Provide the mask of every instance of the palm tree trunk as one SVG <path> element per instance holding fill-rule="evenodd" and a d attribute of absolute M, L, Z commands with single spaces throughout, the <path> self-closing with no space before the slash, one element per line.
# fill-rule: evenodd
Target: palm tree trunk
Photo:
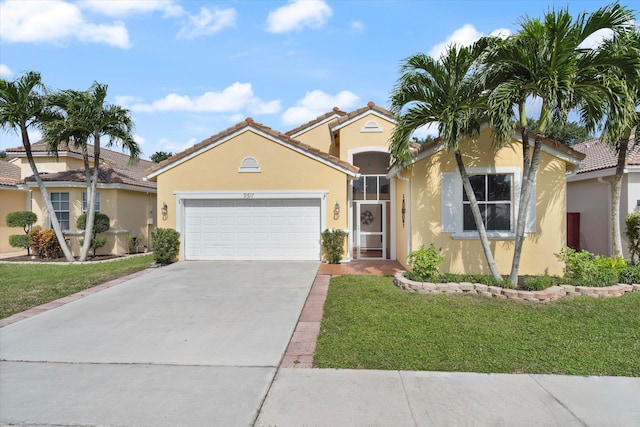
<path fill-rule="evenodd" d="M 538 167 L 539 166 L 542 141 L 541 135 L 537 134 L 535 139 L 534 148 L 530 158 L 530 162 L 526 168 L 526 174 L 523 172 L 516 225 L 514 251 L 512 265 L 509 280 L 512 286 L 517 287 L 519 270 L 523 245 L 525 237 L 525 228 L 529 211 L 529 202 Z M 526 146 L 527 151 L 529 150 L 528 143 L 528 138 L 525 131 L 523 131 L 523 146 Z"/>
<path fill-rule="evenodd" d="M 93 175 L 91 180 L 91 184 L 87 189 L 87 210 L 85 228 L 85 234 L 80 261 L 86 261 L 87 256 L 93 239 L 93 234 L 95 214 L 95 202 L 97 186 L 99 175 L 100 149 L 100 137 L 97 133 L 94 138 L 94 160 Z"/>
<path fill-rule="evenodd" d="M 620 140 L 617 165 L 612 192 L 611 211 L 611 227 L 613 247 L 613 257 L 623 257 L 620 223 L 620 202 L 622 187 L 622 180 L 624 175 L 625 163 L 628 147 L 629 137 Z"/>
<path fill-rule="evenodd" d="M 462 179 L 464 189 L 470 202 L 471 208 L 479 235 L 482 248 L 485 255 L 490 272 L 496 280 L 501 281 L 502 277 L 499 272 L 490 248 L 485 226 L 480 212 L 478 203 L 465 168 L 460 150 L 459 149 L 455 151 L 455 156 L 459 172 Z"/>
<path fill-rule="evenodd" d="M 63 253 L 68 262 L 73 262 L 74 258 L 62 232 L 61 228 L 47 190 L 38 172 L 37 167 L 34 161 L 31 149 L 31 145 L 26 127 L 22 127 L 21 131 L 23 144 L 26 152 L 28 161 L 31 167 L 32 171 L 45 203 L 46 208 L 48 212 L 51 223 Z"/>

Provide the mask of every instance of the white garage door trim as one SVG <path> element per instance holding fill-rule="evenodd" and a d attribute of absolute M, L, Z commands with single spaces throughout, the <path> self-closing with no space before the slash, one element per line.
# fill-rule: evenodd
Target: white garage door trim
<path fill-rule="evenodd" d="M 320 228 L 319 233 L 326 228 L 326 197 L 329 192 L 325 191 L 255 191 L 251 192 L 174 192 L 176 199 L 176 230 L 183 235 L 186 230 L 185 225 L 185 200 L 253 200 L 276 199 L 287 200 L 292 199 L 315 199 L 319 201 L 320 213 Z M 185 244 L 181 244 L 180 255 L 180 259 L 185 260 Z M 319 260 L 320 252 L 317 256 Z"/>

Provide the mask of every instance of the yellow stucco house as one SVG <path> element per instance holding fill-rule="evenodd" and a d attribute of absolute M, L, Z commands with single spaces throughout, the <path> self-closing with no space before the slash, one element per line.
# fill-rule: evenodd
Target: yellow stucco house
<path fill-rule="evenodd" d="M 96 204 L 96 210 L 109 216 L 111 229 L 105 233 L 107 244 L 98 250 L 97 254 L 126 254 L 129 250 L 129 235 L 135 235 L 141 251 L 150 246 L 150 232 L 155 225 L 156 183 L 144 180 L 144 171 L 154 163 L 142 159 L 133 165 L 128 165 L 129 155 L 102 148 Z M 65 146 L 60 149 L 58 158 L 48 155 L 42 142 L 32 143 L 32 152 L 39 172 L 47 188 L 62 228 L 69 241 L 72 252 L 77 256 L 81 249 L 79 241 L 85 234 L 76 228 L 76 220 L 86 209 L 86 187 L 82 155 L 78 150 Z M 22 234 L 21 228 L 7 228 L 5 219 L 8 212 L 20 210 L 30 210 L 38 215 L 37 224 L 43 228 L 50 228 L 49 217 L 41 194 L 34 178 L 23 147 L 6 149 L 8 160 L 0 162 L 0 253 L 18 251 L 7 244 L 9 234 Z"/>
<path fill-rule="evenodd" d="M 486 267 L 473 222 L 469 218 L 453 155 L 436 143 L 415 147 L 412 166 L 404 170 L 389 167 L 388 145 L 396 122 L 395 117 L 385 109 L 371 103 L 347 114 L 338 108 L 286 133 L 281 133 L 248 119 L 148 169 L 147 178 L 158 183 L 158 227 L 176 228 L 181 234 L 181 260 L 321 260 L 322 256 L 320 232 L 325 229 L 341 229 L 349 233 L 344 262 L 354 259 L 397 260 L 405 266 L 408 253 L 424 244 L 443 248 L 446 261 L 442 268 L 453 272 L 486 272 Z M 491 150 L 491 131 L 485 128 L 478 138 L 460 143 L 466 150 L 465 160 L 484 201 L 491 243 L 501 272 L 507 274 L 510 268 L 521 173 L 521 145 L 518 141 L 494 154 Z M 545 141 L 536 188 L 534 216 L 530 222 L 523 254 L 522 274 L 544 273 L 561 274 L 562 266 L 553 255 L 565 246 L 565 176 L 578 166 L 582 155 L 551 141 Z"/>

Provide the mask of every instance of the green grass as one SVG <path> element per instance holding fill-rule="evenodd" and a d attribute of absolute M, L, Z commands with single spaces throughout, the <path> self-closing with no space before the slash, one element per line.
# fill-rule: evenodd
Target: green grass
<path fill-rule="evenodd" d="M 55 265 L 49 264 L 12 264 L 8 263 L 0 264 L 0 319 L 28 309 L 80 291 L 116 278 L 124 276 L 147 268 L 153 262 L 153 255 L 135 257 L 112 262 L 88 264 Z"/>
<path fill-rule="evenodd" d="M 340 276 L 331 280 L 314 361 L 315 366 L 323 368 L 353 368 L 397 370 L 459 371 L 465 372 L 640 376 L 640 292 L 631 293 L 619 298 L 574 297 L 547 304 L 522 303 L 466 294 L 443 294 L 433 295 L 413 293 L 396 289 L 390 277 L 356 276 Z"/>

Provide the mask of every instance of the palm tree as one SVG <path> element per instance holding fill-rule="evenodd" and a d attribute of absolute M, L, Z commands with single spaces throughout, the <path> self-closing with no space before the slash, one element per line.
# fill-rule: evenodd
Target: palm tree
<path fill-rule="evenodd" d="M 633 101 L 633 109 L 625 108 L 616 108 L 616 105 L 607 106 L 600 112 L 608 116 L 604 127 L 603 140 L 615 146 L 618 156 L 612 191 L 611 210 L 610 216 L 613 247 L 613 256 L 622 256 L 622 243 L 620 225 L 620 201 L 622 189 L 622 184 L 631 134 L 635 127 L 635 140 L 638 144 L 638 125 L 640 125 L 640 114 L 637 110 L 640 105 L 640 64 L 633 75 L 624 75 L 620 70 L 612 69 L 609 78 L 621 85 L 625 86 L 628 91 L 627 99 Z M 633 58 L 640 58 L 640 32 L 637 30 L 629 34 L 625 34 L 604 41 L 600 48 L 604 50 Z"/>
<path fill-rule="evenodd" d="M 466 195 L 469 199 L 473 215 L 487 263 L 492 275 L 498 280 L 502 280 L 489 245 L 485 227 L 475 195 L 464 164 L 459 143 L 464 138 L 479 134 L 482 119 L 486 112 L 486 95 L 475 68 L 489 39 L 483 39 L 471 47 L 449 46 L 446 52 L 437 60 L 421 53 L 408 57 L 401 68 L 401 76 L 391 96 L 391 110 L 399 116 L 398 123 L 391 138 L 390 149 L 393 164 L 401 168 L 410 164 L 409 141 L 413 132 L 422 126 L 437 122 L 439 137 L 449 150 L 453 150 Z"/>
<path fill-rule="evenodd" d="M 86 91 L 65 90 L 49 97 L 49 102 L 53 110 L 54 118 L 46 122 L 44 128 L 44 137 L 50 152 L 57 153 L 59 144 L 64 142 L 82 150 L 84 159 L 86 184 L 87 184 L 87 215 L 84 241 L 79 261 L 85 261 L 89 250 L 94 226 L 96 192 L 99 174 L 101 142 L 101 138 L 105 136 L 109 137 L 108 147 L 116 143 L 130 153 L 130 163 L 137 161 L 141 152 L 139 145 L 133 140 L 133 121 L 128 110 L 118 106 L 105 103 L 107 92 L 107 86 L 96 82 Z M 93 152 L 88 154 L 88 142 L 91 138 L 93 142 Z M 93 169 L 89 163 L 89 155 L 93 160 Z"/>
<path fill-rule="evenodd" d="M 39 91 L 43 88 L 40 73 L 31 71 L 10 82 L 4 79 L 0 79 L 0 124 L 3 128 L 16 130 L 20 133 L 29 164 L 45 203 L 52 226 L 66 259 L 70 262 L 75 260 L 64 237 L 55 211 L 47 190 L 41 178 L 34 161 L 28 132 L 30 128 L 41 127 L 47 115 L 43 94 Z"/>
<path fill-rule="evenodd" d="M 510 280 L 513 285 L 517 283 L 521 254 L 525 236 L 525 227 L 530 197 L 539 165 L 542 142 L 546 128 L 551 120 L 565 121 L 569 112 L 579 105 L 583 124 L 590 130 L 594 128 L 598 117 L 593 112 L 603 103 L 619 106 L 622 101 L 618 88 L 602 77 L 604 72 L 612 68 L 626 70 L 633 62 L 601 49 L 594 49 L 582 46 L 586 39 L 600 29 L 609 29 L 617 33 L 625 33 L 633 28 L 632 15 L 629 10 L 617 3 L 599 9 L 591 14 L 581 13 L 574 21 L 566 8 L 546 13 L 543 20 L 528 18 L 522 22 L 520 31 L 501 43 L 497 43 L 488 56 L 487 82 L 493 88 L 489 101 L 489 111 L 491 124 L 499 141 L 507 141 L 514 131 L 513 121 L 515 113 L 523 144 L 523 177 L 516 224 L 516 236 Z M 527 120 L 526 102 L 533 98 L 541 100 L 541 112 L 535 127 L 530 127 Z M 530 137 L 534 138 L 533 151 L 529 147 Z"/>

